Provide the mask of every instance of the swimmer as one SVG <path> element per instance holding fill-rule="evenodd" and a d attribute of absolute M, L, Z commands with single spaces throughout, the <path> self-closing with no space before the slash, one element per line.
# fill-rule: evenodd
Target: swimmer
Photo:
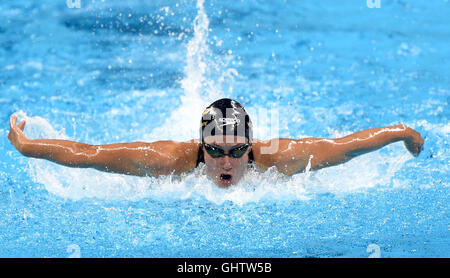
<path fill-rule="evenodd" d="M 179 175 L 197 167 L 204 162 L 207 174 L 218 187 L 227 188 L 238 183 L 250 167 L 257 167 L 263 170 L 273 167 L 287 175 L 303 172 L 308 168 L 314 170 L 344 163 L 359 155 L 374 151 L 394 142 L 403 141 L 406 148 L 416 158 L 423 149 L 424 140 L 418 132 L 402 124 L 386 127 L 368 129 L 337 139 L 316 138 L 284 139 L 279 138 L 263 141 L 253 139 L 252 132 L 253 128 L 249 116 L 241 104 L 233 100 L 225 98 L 216 101 L 206 108 L 202 115 L 200 125 L 200 138 L 184 142 L 167 141 L 119 143 L 102 145 L 92 145 L 65 140 L 51 139 L 28 139 L 24 133 L 25 121 L 21 121 L 17 126 L 17 115 L 10 116 L 10 130 L 8 138 L 18 151 L 28 157 L 45 159 L 65 166 L 83 168 L 93 168 L 103 171 L 130 175 L 143 176 Z"/>

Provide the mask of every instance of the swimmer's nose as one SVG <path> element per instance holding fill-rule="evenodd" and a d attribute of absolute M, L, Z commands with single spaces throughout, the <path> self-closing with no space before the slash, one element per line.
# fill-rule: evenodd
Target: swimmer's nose
<path fill-rule="evenodd" d="M 225 156 L 224 158 L 223 156 L 223 164 L 222 166 L 224 170 L 229 171 L 233 168 L 232 167 L 229 156 Z"/>

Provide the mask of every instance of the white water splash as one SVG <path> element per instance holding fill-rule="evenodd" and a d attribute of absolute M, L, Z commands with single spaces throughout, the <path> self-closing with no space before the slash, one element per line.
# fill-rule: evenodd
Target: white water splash
<path fill-rule="evenodd" d="M 203 4 L 205 0 L 198 0 L 197 5 L 198 13 L 194 20 L 194 34 L 192 38 L 188 43 L 186 47 L 186 65 L 184 69 L 184 79 L 180 82 L 184 93 L 180 97 L 181 101 L 181 105 L 172 112 L 170 116 L 162 126 L 154 129 L 151 134 L 143 138 L 147 141 L 161 140 L 162 135 L 167 139 L 183 141 L 193 139 L 199 137 L 199 126 L 201 114 L 205 108 L 216 99 L 224 97 L 226 93 L 231 93 L 232 89 L 233 77 L 239 74 L 235 69 L 227 67 L 227 63 L 223 57 L 214 56 L 211 51 L 208 44 L 209 24 L 209 20 L 207 16 Z"/>

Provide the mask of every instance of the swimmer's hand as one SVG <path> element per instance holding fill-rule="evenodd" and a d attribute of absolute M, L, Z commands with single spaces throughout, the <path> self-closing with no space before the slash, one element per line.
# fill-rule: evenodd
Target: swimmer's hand
<path fill-rule="evenodd" d="M 417 157 L 423 149 L 424 141 L 424 140 L 420 134 L 420 133 L 415 130 L 405 126 L 406 130 L 406 137 L 404 141 L 405 146 L 410 153 L 415 157 Z"/>
<path fill-rule="evenodd" d="M 28 139 L 23 132 L 24 130 L 25 124 L 25 120 L 22 120 L 17 126 L 17 116 L 15 115 L 11 115 L 10 118 L 10 131 L 8 135 L 8 138 L 18 151 L 21 152 L 24 144 Z"/>

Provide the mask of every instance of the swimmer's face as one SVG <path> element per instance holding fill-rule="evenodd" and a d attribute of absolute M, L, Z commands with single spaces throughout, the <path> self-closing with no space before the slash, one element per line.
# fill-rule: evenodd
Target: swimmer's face
<path fill-rule="evenodd" d="M 210 136 L 205 138 L 204 141 L 203 151 L 207 174 L 213 181 L 216 185 L 222 188 L 228 188 L 229 186 L 237 184 L 247 171 L 249 156 L 248 156 L 251 149 L 251 145 L 245 150 L 246 145 L 248 144 L 248 140 L 244 137 L 228 135 L 227 136 L 217 135 L 215 136 Z M 245 152 L 242 156 L 238 158 L 227 155 L 215 158 L 213 157 L 215 153 L 220 153 L 222 149 L 225 154 L 230 154 L 230 151 L 240 155 L 242 154 L 239 152 Z M 214 154 L 212 155 L 208 154 L 208 150 Z"/>

